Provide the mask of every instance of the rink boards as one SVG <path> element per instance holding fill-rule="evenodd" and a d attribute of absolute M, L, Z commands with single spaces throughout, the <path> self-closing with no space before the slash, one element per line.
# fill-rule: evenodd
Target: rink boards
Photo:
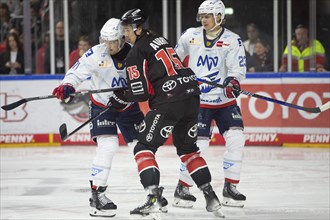
<path fill-rule="evenodd" d="M 61 104 L 57 99 L 48 99 L 28 102 L 10 111 L 0 110 L 0 141 L 1 147 L 31 146 L 41 146 L 50 145 L 54 146 L 71 145 L 89 145 L 94 144 L 90 139 L 88 126 L 86 126 L 69 140 L 65 142 L 61 141 L 58 132 L 58 128 L 62 123 L 66 123 L 69 133 L 88 119 L 88 97 L 79 97 L 75 102 L 68 105 Z M 257 145 L 276 146 L 330 147 L 330 111 L 314 114 L 294 109 L 288 107 L 243 95 L 237 100 L 241 108 L 245 127 L 246 141 L 247 146 Z M 319 106 L 330 100 L 330 72 L 325 73 L 276 73 L 248 74 L 247 79 L 242 82 L 242 89 L 265 96 L 302 106 L 311 107 Z M 51 94 L 52 90 L 61 82 L 62 75 L 31 75 L 27 76 L 0 76 L 0 106 L 9 104 L 23 98 L 33 97 Z M 211 145 L 224 145 L 224 141 L 215 125 L 211 141 Z M 89 80 L 80 85 L 81 90 L 89 88 Z M 142 102 L 141 107 L 145 113 L 148 109 L 148 105 Z M 120 143 L 125 144 L 123 140 L 120 134 Z M 171 145 L 171 137 L 166 143 Z"/>

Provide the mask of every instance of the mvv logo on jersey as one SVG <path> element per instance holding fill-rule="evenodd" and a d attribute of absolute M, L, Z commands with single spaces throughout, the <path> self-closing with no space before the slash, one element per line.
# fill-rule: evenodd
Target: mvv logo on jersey
<path fill-rule="evenodd" d="M 197 63 L 197 67 L 202 66 L 207 66 L 207 67 L 209 71 L 214 67 L 218 66 L 219 58 L 217 56 L 213 57 L 206 55 L 205 57 L 199 56 Z"/>

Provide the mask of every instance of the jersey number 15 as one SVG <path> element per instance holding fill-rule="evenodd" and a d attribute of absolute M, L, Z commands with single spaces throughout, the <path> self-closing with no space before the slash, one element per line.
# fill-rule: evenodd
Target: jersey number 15
<path fill-rule="evenodd" d="M 164 49 L 166 49 L 167 50 L 162 49 L 158 51 L 155 55 L 157 59 L 162 61 L 166 69 L 168 75 L 170 76 L 177 75 L 176 69 L 180 69 L 184 68 L 184 67 L 180 60 L 177 57 L 173 56 L 177 54 L 176 53 L 173 48 L 169 47 Z"/>

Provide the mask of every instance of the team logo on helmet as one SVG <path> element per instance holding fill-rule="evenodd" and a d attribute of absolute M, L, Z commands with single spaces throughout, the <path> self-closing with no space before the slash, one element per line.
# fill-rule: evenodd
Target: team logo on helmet
<path fill-rule="evenodd" d="M 173 128 L 175 127 L 173 126 L 166 126 L 162 128 L 160 132 L 160 133 L 163 138 L 168 138 L 172 132 Z"/>
<path fill-rule="evenodd" d="M 188 132 L 188 136 L 192 138 L 198 137 L 197 136 L 197 124 L 196 124 L 190 128 Z"/>
<path fill-rule="evenodd" d="M 163 84 L 162 89 L 164 92 L 168 92 L 174 89 L 177 85 L 176 81 L 172 80 L 168 80 L 170 81 L 167 81 Z"/>

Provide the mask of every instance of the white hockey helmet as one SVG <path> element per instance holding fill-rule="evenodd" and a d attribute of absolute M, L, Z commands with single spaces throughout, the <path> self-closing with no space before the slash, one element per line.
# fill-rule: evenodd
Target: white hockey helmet
<path fill-rule="evenodd" d="M 197 15 L 196 19 L 199 23 L 201 21 L 200 19 L 200 15 L 203 14 L 213 14 L 213 15 L 215 22 L 216 25 L 220 25 L 223 21 L 225 17 L 225 6 L 221 0 L 206 0 L 199 6 Z M 221 18 L 220 22 L 217 22 L 216 18 L 219 14 Z"/>
<path fill-rule="evenodd" d="M 100 32 L 100 43 L 104 43 L 106 42 L 118 40 L 119 42 L 120 45 L 124 37 L 124 33 L 123 28 L 119 19 L 113 18 L 111 18 L 104 24 Z"/>

